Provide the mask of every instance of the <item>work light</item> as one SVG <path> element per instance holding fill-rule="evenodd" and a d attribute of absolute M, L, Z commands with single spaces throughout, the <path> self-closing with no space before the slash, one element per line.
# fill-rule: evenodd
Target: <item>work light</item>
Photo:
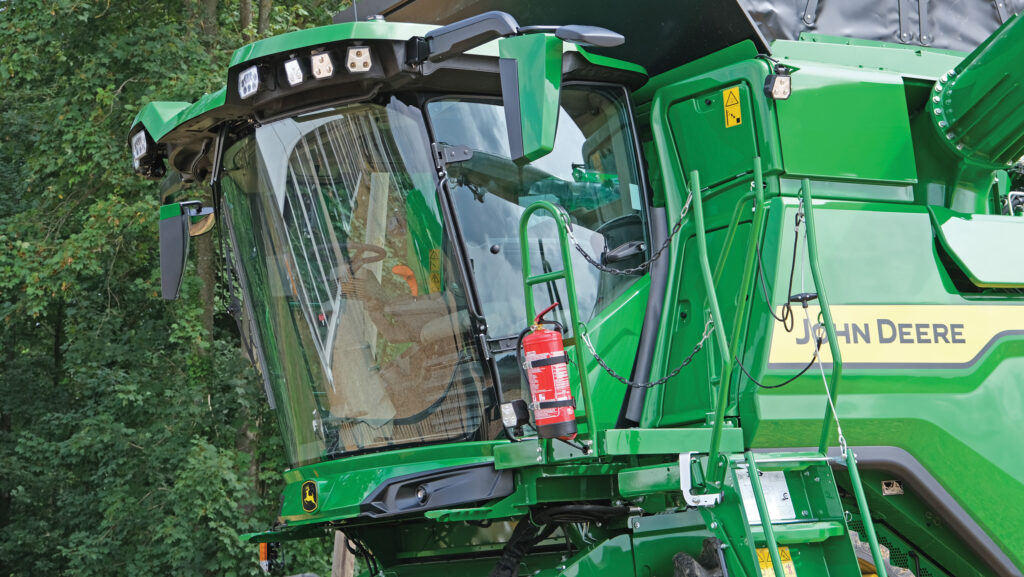
<path fill-rule="evenodd" d="M 147 138 L 144 130 L 141 130 L 132 137 L 132 144 L 133 158 L 137 161 L 147 153 Z"/>
<path fill-rule="evenodd" d="M 238 91 L 240 99 L 246 99 L 254 95 L 257 91 L 259 87 L 259 73 L 256 65 L 242 71 L 238 77 Z"/>
<path fill-rule="evenodd" d="M 302 83 L 304 79 L 301 65 L 299 60 L 294 58 L 285 62 L 284 65 L 287 80 L 290 86 L 295 86 Z"/>
<path fill-rule="evenodd" d="M 776 64 L 774 68 L 774 73 L 767 76 L 765 80 L 764 93 L 769 97 L 776 100 L 785 100 L 789 98 L 791 93 L 791 78 L 789 69 L 784 65 L 780 64 Z"/>
<path fill-rule="evenodd" d="M 329 53 L 325 52 L 322 52 L 312 55 L 312 73 L 315 78 L 318 79 L 328 78 L 332 76 L 334 71 L 333 67 L 333 63 Z"/>

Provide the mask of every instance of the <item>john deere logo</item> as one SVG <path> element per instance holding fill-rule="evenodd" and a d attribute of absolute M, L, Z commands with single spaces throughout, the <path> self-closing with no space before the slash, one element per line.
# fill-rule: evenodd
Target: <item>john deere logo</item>
<path fill-rule="evenodd" d="M 301 487 L 301 504 L 304 511 L 308 513 L 316 511 L 318 507 L 318 486 L 316 481 L 310 480 L 303 483 Z"/>

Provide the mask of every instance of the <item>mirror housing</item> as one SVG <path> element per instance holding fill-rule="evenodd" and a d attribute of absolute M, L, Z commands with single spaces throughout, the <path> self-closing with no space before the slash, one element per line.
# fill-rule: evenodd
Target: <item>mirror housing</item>
<path fill-rule="evenodd" d="M 161 205 L 159 226 L 161 285 L 162 298 L 166 300 L 174 300 L 178 298 L 188 251 L 190 237 L 199 235 L 209 231 L 213 227 L 213 208 L 203 208 L 199 201 L 187 201 Z M 198 219 L 197 223 L 193 225 L 193 218 Z"/>
<path fill-rule="evenodd" d="M 559 98 L 561 82 L 563 41 L 555 36 L 544 34 L 529 34 L 499 39 L 500 76 L 510 149 L 511 159 L 518 164 L 523 164 L 539 159 L 553 150 L 560 106 Z"/>

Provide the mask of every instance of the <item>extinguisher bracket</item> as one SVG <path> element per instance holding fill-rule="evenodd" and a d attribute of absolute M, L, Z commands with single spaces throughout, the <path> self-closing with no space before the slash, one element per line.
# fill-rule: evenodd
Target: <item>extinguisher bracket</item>
<path fill-rule="evenodd" d="M 536 368 L 561 364 L 566 364 L 568 359 L 566 355 L 563 353 L 561 354 L 548 357 L 549 358 L 538 359 L 531 361 L 526 361 L 530 368 Z"/>
<path fill-rule="evenodd" d="M 569 399 L 549 401 L 534 402 L 530 406 L 531 411 L 553 409 L 565 407 L 569 407 L 576 408 L 576 403 L 574 398 Z"/>

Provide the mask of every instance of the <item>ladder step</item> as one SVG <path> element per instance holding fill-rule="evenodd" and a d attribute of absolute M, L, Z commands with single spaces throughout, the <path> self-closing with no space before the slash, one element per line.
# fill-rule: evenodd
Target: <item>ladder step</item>
<path fill-rule="evenodd" d="M 757 469 L 761 471 L 797 471 L 820 465 L 826 465 L 833 459 L 818 452 L 781 452 L 779 453 L 755 453 L 754 456 Z M 735 463 L 744 464 L 745 460 L 738 458 Z"/>
<path fill-rule="evenodd" d="M 833 537 L 843 536 L 847 534 L 844 524 L 838 521 L 817 521 L 819 522 L 772 524 L 775 540 L 780 545 L 792 545 L 804 543 L 818 543 Z M 750 528 L 751 534 L 755 542 L 762 542 L 766 540 L 761 526 L 755 525 Z"/>

